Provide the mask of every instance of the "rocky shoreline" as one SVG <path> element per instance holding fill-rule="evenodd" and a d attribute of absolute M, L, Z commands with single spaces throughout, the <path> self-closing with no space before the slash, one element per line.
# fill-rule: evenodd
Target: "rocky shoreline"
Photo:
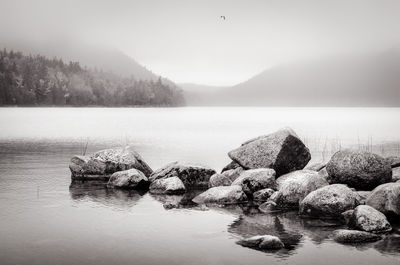
<path fill-rule="evenodd" d="M 336 152 L 327 164 L 321 163 L 309 164 L 311 157 L 310 151 L 292 129 L 283 129 L 271 134 L 257 137 L 245 142 L 239 147 L 227 153 L 232 161 L 219 173 L 210 167 L 177 162 L 173 162 L 153 172 L 151 168 L 137 152 L 130 147 L 103 150 L 88 156 L 74 156 L 71 160 L 70 167 L 72 181 L 105 181 L 108 189 L 123 189 L 147 191 L 156 196 L 171 196 L 180 194 L 186 196 L 185 203 L 202 206 L 207 205 L 216 205 L 220 206 L 249 204 L 262 213 L 272 213 L 278 211 L 297 211 L 301 217 L 336 221 L 348 227 L 334 231 L 331 236 L 338 243 L 361 243 L 381 240 L 392 231 L 391 221 L 400 218 L 400 157 L 384 158 L 376 154 L 347 149 Z M 281 239 L 273 235 L 261 234 L 256 236 L 241 239 L 237 243 L 243 246 L 261 250 L 275 250 L 286 246 Z M 179 203 L 171 203 L 166 200 L 164 207 L 168 209 L 183 206 Z M 194 190 L 201 190 L 192 196 Z"/>

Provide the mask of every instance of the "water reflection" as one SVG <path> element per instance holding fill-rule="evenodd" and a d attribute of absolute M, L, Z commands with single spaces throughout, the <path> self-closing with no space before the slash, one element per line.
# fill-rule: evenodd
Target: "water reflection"
<path fill-rule="evenodd" d="M 127 190 L 122 190 L 110 188 L 107 188 L 106 183 L 108 182 L 100 181 L 72 181 L 69 188 L 71 198 L 76 201 L 81 201 L 87 199 L 105 206 L 112 207 L 119 209 L 126 209 L 130 208 L 138 203 L 138 202 L 146 192 L 145 191 Z"/>

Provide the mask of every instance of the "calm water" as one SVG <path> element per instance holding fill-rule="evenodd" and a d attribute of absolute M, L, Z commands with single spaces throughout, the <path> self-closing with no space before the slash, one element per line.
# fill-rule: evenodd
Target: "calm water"
<path fill-rule="evenodd" d="M 395 232 L 380 242 L 353 246 L 337 244 L 330 239 L 331 231 L 341 227 L 336 224 L 298 218 L 295 212 L 260 214 L 250 207 L 218 208 L 205 209 L 190 206 L 188 196 L 153 196 L 147 193 L 110 190 L 105 189 L 101 183 L 71 183 L 68 165 L 70 156 L 81 153 L 88 141 L 88 153 L 104 148 L 130 144 L 138 150 L 153 169 L 175 160 L 181 160 L 205 164 L 220 170 L 229 160 L 226 153 L 248 138 L 271 132 L 286 126 L 291 126 L 310 147 L 314 161 L 327 160 L 333 151 L 348 146 L 371 149 L 384 155 L 400 155 L 400 109 L 220 108 L 133 109 L 77 108 L 2 108 L 0 115 L 0 264 L 80 264 L 308 264 L 400 264 L 400 237 L 399 226 L 395 226 Z M 234 243 L 240 238 L 259 234 L 272 234 L 280 236 L 288 247 L 280 251 L 266 253 L 242 247 Z M 162 206 L 166 202 L 180 202 L 182 207 L 178 209 L 167 210 Z"/>

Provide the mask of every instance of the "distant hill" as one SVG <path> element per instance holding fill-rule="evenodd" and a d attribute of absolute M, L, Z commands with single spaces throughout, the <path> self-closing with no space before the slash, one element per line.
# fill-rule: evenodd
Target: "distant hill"
<path fill-rule="evenodd" d="M 218 100 L 215 94 L 219 91 L 228 87 L 225 87 L 211 86 L 195 84 L 187 83 L 182 83 L 177 85 L 181 88 L 182 88 L 185 100 L 187 105 L 194 106 L 212 105 L 210 101 L 211 100 Z"/>
<path fill-rule="evenodd" d="M 188 105 L 214 105 L 255 106 L 400 106 L 400 49 L 395 48 L 381 53 L 353 56 L 340 56 L 300 62 L 278 66 L 267 70 L 240 84 L 227 88 L 217 88 L 213 91 L 203 91 L 200 86 L 185 93 L 188 98 Z M 190 96 L 195 93 L 195 97 Z"/>

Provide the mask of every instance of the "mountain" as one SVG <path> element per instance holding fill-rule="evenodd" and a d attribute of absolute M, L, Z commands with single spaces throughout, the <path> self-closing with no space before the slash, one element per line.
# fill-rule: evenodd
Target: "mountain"
<path fill-rule="evenodd" d="M 240 84 L 227 88 L 217 88 L 213 91 L 204 92 L 200 89 L 196 90 L 196 96 L 193 103 L 193 97 L 188 100 L 189 104 L 205 103 L 203 105 L 263 106 L 400 106 L 400 49 L 394 48 L 380 53 L 357 55 L 346 55 L 299 62 L 277 66 L 267 70 Z"/>

